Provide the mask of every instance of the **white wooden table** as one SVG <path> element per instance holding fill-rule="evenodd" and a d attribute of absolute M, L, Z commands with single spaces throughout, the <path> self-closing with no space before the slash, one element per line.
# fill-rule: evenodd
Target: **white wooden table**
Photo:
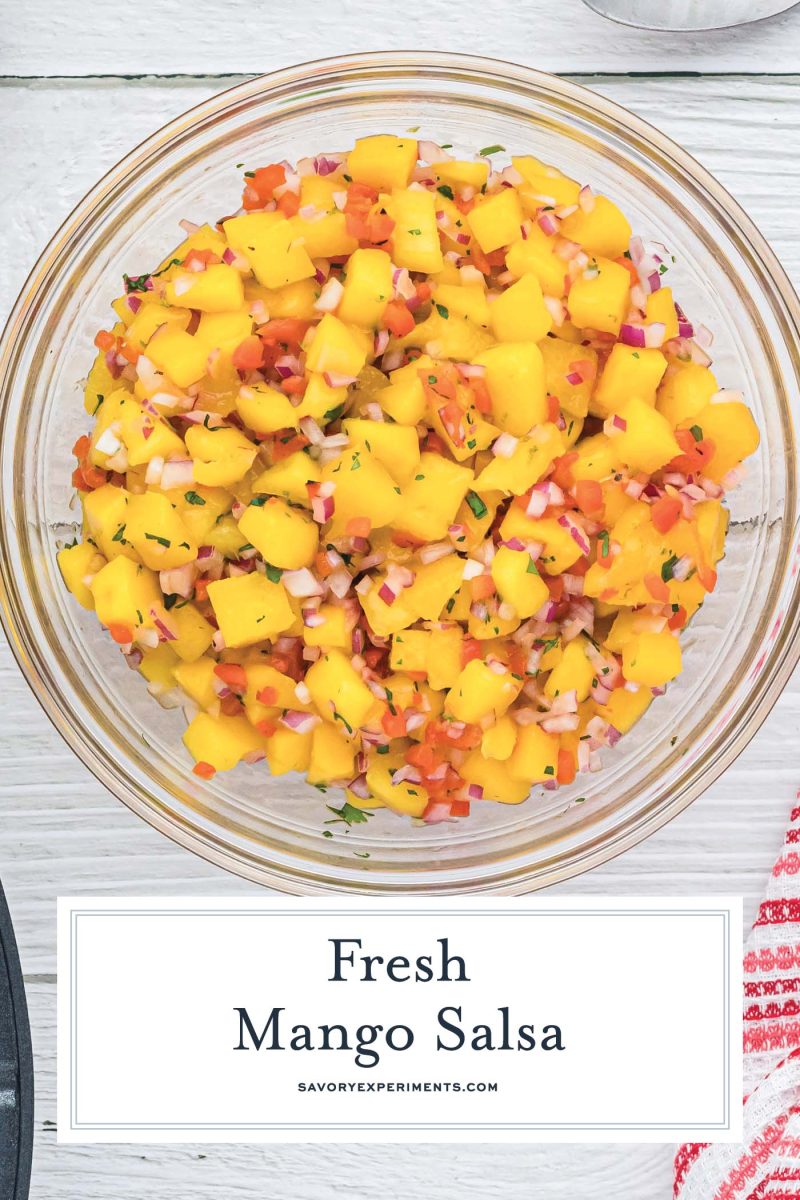
<path fill-rule="evenodd" d="M 735 195 L 762 228 L 796 282 L 800 283 L 797 199 L 800 177 L 800 9 L 756 26 L 718 34 L 656 35 L 627 30 L 600 19 L 577 0 L 493 0 L 492 5 L 453 5 L 450 0 L 411 0 L 378 9 L 366 0 L 296 0 L 292 6 L 209 0 L 157 0 L 121 11 L 102 0 L 33 0 L 4 6 L 0 39 L 0 230 L 0 310 L 4 315 L 40 249 L 82 193 L 127 150 L 161 123 L 242 76 L 333 53 L 419 47 L 480 52 L 573 76 L 656 124 L 695 154 Z M 253 889 L 162 839 L 109 795 L 68 751 L 45 720 L 4 645 L 0 649 L 0 873 L 11 905 L 27 980 L 37 1066 L 37 1138 L 32 1193 L 36 1200 L 108 1200 L 109 1195 L 154 1200 L 254 1200 L 268 1194 L 286 1200 L 331 1200 L 335 1197 L 472 1198 L 587 1200 L 615 1195 L 651 1200 L 672 1195 L 669 1147 L 466 1146 L 180 1147 L 57 1147 L 55 1141 L 55 897 L 60 894 L 232 894 Z M 800 774 L 792 753 L 800 717 L 800 675 L 796 675 L 758 736 L 729 772 L 684 814 L 638 849 L 567 886 L 572 893 L 743 893 L 751 916 L 778 847 Z"/>

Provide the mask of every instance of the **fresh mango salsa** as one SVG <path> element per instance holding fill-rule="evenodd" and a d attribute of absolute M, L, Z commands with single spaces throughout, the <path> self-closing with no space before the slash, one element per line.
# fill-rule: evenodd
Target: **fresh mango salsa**
<path fill-rule="evenodd" d="M 360 821 L 378 807 L 427 823 L 467 816 L 476 801 L 514 804 L 590 772 L 682 671 L 681 632 L 716 586 L 729 521 L 725 501 L 760 439 L 743 395 L 721 387 L 712 370 L 710 332 L 684 313 L 673 291 L 674 262 L 664 247 L 636 235 L 614 199 L 526 153 L 501 166 L 502 146 L 460 155 L 406 133 L 361 137 L 349 151 L 248 168 L 238 210 L 206 225 L 182 221 L 183 239 L 154 269 L 126 276 L 108 327 L 97 333 L 85 391 L 88 431 L 76 441 L 73 483 L 82 505 L 82 536 L 57 554 L 65 586 L 97 619 L 158 702 L 186 713 L 185 749 L 203 780 L 245 762 L 255 771 L 305 772 L 315 788 L 341 788 L 341 813 Z"/>

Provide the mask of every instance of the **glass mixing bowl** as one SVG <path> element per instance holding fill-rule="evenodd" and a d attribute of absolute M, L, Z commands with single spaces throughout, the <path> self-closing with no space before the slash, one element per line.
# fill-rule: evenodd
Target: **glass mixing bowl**
<path fill-rule="evenodd" d="M 249 879 L 292 892 L 348 891 L 382 893 L 522 892 L 576 875 L 640 841 L 688 805 L 740 752 L 773 704 L 798 658 L 797 522 L 798 300 L 767 244 L 729 195 L 684 151 L 624 109 L 574 84 L 510 64 L 446 54 L 375 54 L 315 63 L 247 82 L 191 110 L 146 141 L 103 179 L 76 210 L 41 257 L 14 309 L 2 342 L 2 596 L 6 629 L 18 660 L 49 717 L 86 765 L 128 806 L 178 843 Z M 70 484 L 72 443 L 87 427 L 78 383 L 87 374 L 95 331 L 105 325 L 124 270 L 133 275 L 155 264 L 180 237 L 178 220 L 216 218 L 234 208 L 241 181 L 235 163 L 252 165 L 349 147 L 356 137 L 375 131 L 412 131 L 468 154 L 494 143 L 550 161 L 616 199 L 641 235 L 666 243 L 678 260 L 669 275 L 688 314 L 715 330 L 715 369 L 722 385 L 742 389 L 757 418 L 763 442 L 731 500 L 732 524 L 718 587 L 683 637 L 685 671 L 614 751 L 606 752 L 604 769 L 554 793 L 537 789 L 523 805 L 477 804 L 466 821 L 418 828 L 382 810 L 348 831 L 343 824 L 326 825 L 325 799 L 296 777 L 271 778 L 263 763 L 202 781 L 193 775 L 181 744 L 182 715 L 159 708 L 98 624 L 67 595 L 54 560 L 57 547 L 76 533 L 79 513 Z"/>

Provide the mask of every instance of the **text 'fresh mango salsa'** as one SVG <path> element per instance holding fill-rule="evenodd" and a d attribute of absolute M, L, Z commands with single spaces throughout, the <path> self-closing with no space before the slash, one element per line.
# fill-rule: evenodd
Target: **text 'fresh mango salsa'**
<path fill-rule="evenodd" d="M 187 712 L 185 742 L 198 777 L 265 760 L 272 774 L 303 771 L 313 786 L 344 788 L 348 822 L 379 806 L 431 823 L 468 814 L 472 800 L 520 803 L 536 784 L 552 789 L 598 767 L 601 748 L 614 745 L 681 670 L 680 631 L 715 587 L 726 534 L 725 492 L 737 483 L 760 435 L 739 393 L 719 390 L 707 351 L 712 335 L 686 317 L 670 291 L 668 251 L 640 241 L 615 203 L 529 155 L 492 170 L 496 146 L 464 160 L 407 135 L 360 138 L 351 151 L 247 170 L 240 210 L 212 225 L 183 224 L 186 238 L 154 272 L 126 278 L 112 329 L 98 333 L 84 400 L 94 428 L 75 444 L 84 536 L 57 555 L 66 586 L 98 619 L 161 703 Z"/>

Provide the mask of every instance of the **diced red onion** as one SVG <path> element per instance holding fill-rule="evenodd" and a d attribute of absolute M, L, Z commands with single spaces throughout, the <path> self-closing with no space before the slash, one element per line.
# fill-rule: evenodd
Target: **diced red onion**
<path fill-rule="evenodd" d="M 574 541 L 584 555 L 589 553 L 590 549 L 590 544 L 583 530 L 568 514 L 564 513 L 558 519 L 558 523 L 567 530 Z"/>
<path fill-rule="evenodd" d="M 619 337 L 619 341 L 626 345 L 633 346 L 637 348 L 645 348 L 646 344 L 645 333 L 644 327 L 627 323 L 623 323 L 620 328 Z"/>
<path fill-rule="evenodd" d="M 281 581 L 290 595 L 297 597 L 321 596 L 324 590 L 320 583 L 308 568 L 303 568 L 292 570 L 284 571 L 281 577 Z"/>
<path fill-rule="evenodd" d="M 310 732 L 319 721 L 321 719 L 314 714 L 298 710 L 290 710 L 286 711 L 280 719 L 281 724 L 299 734 L 304 734 Z"/>
<path fill-rule="evenodd" d="M 504 458 L 511 458 L 517 449 L 519 439 L 508 433 L 502 433 L 495 441 L 492 446 L 492 453 L 496 456 Z"/>
<path fill-rule="evenodd" d="M 318 297 L 313 306 L 317 311 L 331 313 L 335 311 L 339 304 L 344 292 L 344 288 L 341 282 L 338 278 L 331 276 L 323 286 Z M 328 386 L 337 386 L 332 384 Z"/>

